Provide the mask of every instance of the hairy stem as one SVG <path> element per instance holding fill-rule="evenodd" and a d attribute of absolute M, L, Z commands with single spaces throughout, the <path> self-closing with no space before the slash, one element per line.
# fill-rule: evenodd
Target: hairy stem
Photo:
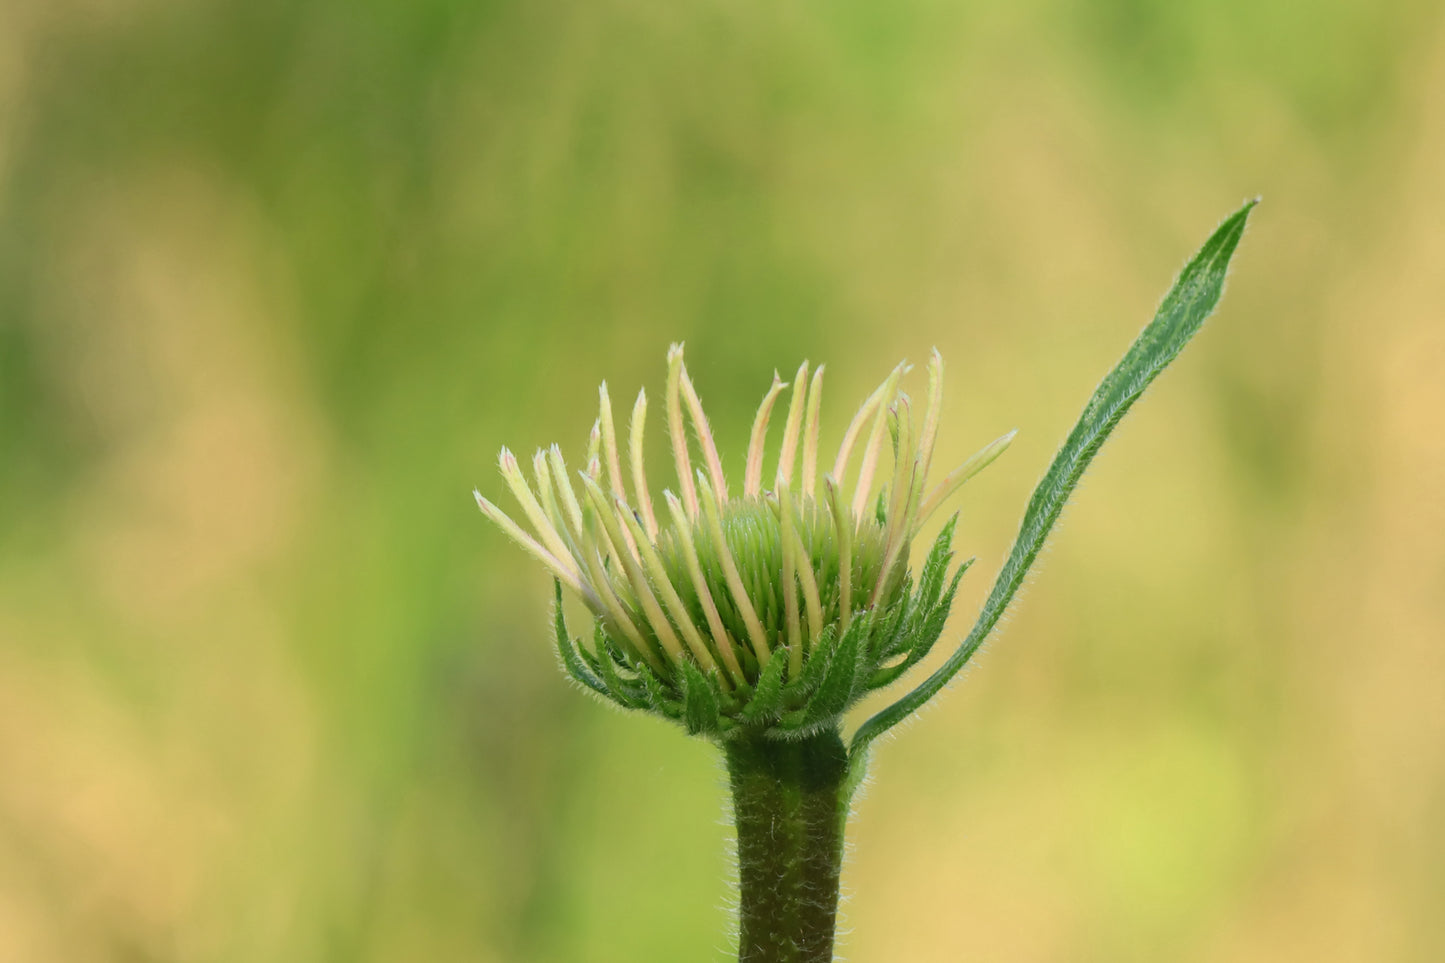
<path fill-rule="evenodd" d="M 800 740 L 786 741 L 744 736 L 728 740 L 725 749 L 734 803 L 740 883 L 740 963 L 828 963 L 832 962 L 847 803 L 844 787 L 848 766 L 847 754 L 838 732 L 832 730 Z"/>

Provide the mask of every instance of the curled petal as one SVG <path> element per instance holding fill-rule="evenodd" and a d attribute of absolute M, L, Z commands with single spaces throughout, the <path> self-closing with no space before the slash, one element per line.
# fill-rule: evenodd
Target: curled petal
<path fill-rule="evenodd" d="M 890 384 L 896 385 L 896 379 L 906 367 L 900 363 L 890 374 L 888 378 L 874 390 L 858 409 L 846 430 L 836 458 L 832 474 L 839 485 L 843 484 L 853 448 L 864 426 L 880 405 L 885 403 L 886 396 L 891 396 Z"/>
<path fill-rule="evenodd" d="M 643 522 L 648 538 L 656 539 L 658 527 L 647 485 L 644 460 L 644 434 L 647 406 L 645 390 L 640 390 L 632 414 L 629 427 L 629 458 L 633 484 Z"/>
<path fill-rule="evenodd" d="M 799 367 L 793 382 L 793 392 L 789 406 L 776 474 L 776 488 L 781 490 L 790 486 L 795 465 L 803 414 L 807 392 L 809 364 L 806 360 Z"/>
<path fill-rule="evenodd" d="M 581 509 L 571 484 L 558 446 L 553 444 L 547 452 L 549 466 L 551 470 L 555 487 L 561 495 L 563 505 L 575 536 L 580 538 L 582 530 L 582 516 Z"/>
<path fill-rule="evenodd" d="M 870 597 L 870 608 L 877 604 L 890 580 L 892 569 L 907 549 L 912 531 L 911 511 L 915 477 L 919 470 L 919 459 L 914 449 L 909 403 L 906 396 L 900 396 L 895 407 L 897 435 L 894 478 L 890 487 L 890 500 L 886 518 L 885 537 L 885 551 L 877 582 Z"/>
<path fill-rule="evenodd" d="M 619 456 L 619 451 L 612 413 L 612 407 L 606 381 L 599 386 L 600 413 L 598 421 L 601 430 L 602 452 L 605 460 L 609 489 L 615 494 L 625 497 L 625 491 Z"/>
<path fill-rule="evenodd" d="M 565 565 L 543 546 L 529 535 L 494 504 L 474 489 L 474 496 L 480 510 L 510 538 L 523 549 L 543 564 L 549 571 L 586 601 L 595 612 L 601 609 L 597 597 L 581 580 L 577 573 L 570 567 Z"/>
<path fill-rule="evenodd" d="M 666 395 L 666 403 L 669 432 L 675 464 L 684 503 L 691 518 L 696 518 L 698 513 L 698 503 L 696 490 L 693 481 L 680 397 L 683 360 L 683 344 L 674 344 L 669 347 Z"/>
<path fill-rule="evenodd" d="M 1000 456 L 1011 443 L 1017 433 L 1016 428 L 988 444 L 947 475 L 926 497 L 917 515 L 915 525 L 922 525 L 940 506 L 949 497 L 967 481 L 985 468 Z"/>
<path fill-rule="evenodd" d="M 788 386 L 775 371 L 772 384 L 759 407 L 752 426 L 745 471 L 744 492 L 746 496 L 755 497 L 760 493 L 764 446 L 771 413 L 779 393 Z"/>
<path fill-rule="evenodd" d="M 823 380 L 825 365 L 819 365 L 814 373 L 809 387 L 805 419 L 802 468 L 802 493 L 809 498 L 813 497 L 816 483 L 819 421 Z"/>
<path fill-rule="evenodd" d="M 885 383 L 879 406 L 876 412 L 860 468 L 852 508 L 855 518 L 861 518 L 868 504 L 872 480 L 881 451 L 884 430 L 887 424 L 889 402 L 896 394 L 898 382 L 903 370 L 903 366 L 896 368 Z"/>
<path fill-rule="evenodd" d="M 682 395 L 685 401 L 702 449 L 714 490 L 718 498 L 725 502 L 728 498 L 726 480 L 710 426 L 696 391 L 688 375 L 685 364 L 681 364 L 680 383 Z"/>
<path fill-rule="evenodd" d="M 943 389 L 943 376 L 944 364 L 941 356 L 936 347 L 932 350 L 928 366 L 928 391 L 927 406 L 922 433 L 918 447 L 920 462 L 920 470 L 918 474 L 918 485 L 922 486 L 930 469 L 941 416 Z"/>
<path fill-rule="evenodd" d="M 580 582 L 580 572 L 571 556 L 570 550 L 554 527 L 528 485 L 525 477 L 513 454 L 503 447 L 499 460 L 500 468 L 504 478 L 542 542 L 550 553 L 570 574 L 573 582 Z"/>

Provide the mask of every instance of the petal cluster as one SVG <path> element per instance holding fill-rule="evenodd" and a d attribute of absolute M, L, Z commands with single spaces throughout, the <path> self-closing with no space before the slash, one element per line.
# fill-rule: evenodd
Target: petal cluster
<path fill-rule="evenodd" d="M 598 622 L 589 681 L 612 669 L 644 673 L 657 686 L 678 686 L 695 671 L 720 693 L 749 693 L 759 686 L 774 661 L 779 680 L 797 680 L 823 647 L 836 646 L 857 619 L 885 610 L 908 592 L 907 568 L 911 544 L 920 527 L 952 492 L 1004 451 L 1014 433 L 995 440 L 928 490 L 926 485 L 936 444 L 942 401 L 942 359 L 935 350 L 928 363 L 927 394 L 921 421 L 901 385 L 909 366 L 898 364 L 856 410 L 829 465 L 820 462 L 819 435 L 825 369 L 803 362 L 790 383 L 775 375 L 753 419 L 741 486 L 730 486 L 703 406 L 686 368 L 681 344 L 669 350 L 664 414 L 665 430 L 678 485 L 652 498 L 644 450 L 649 405 L 646 393 L 639 391 L 621 444 L 605 382 L 584 467 L 570 472 L 556 444 L 533 455 L 530 476 L 510 450 L 501 450 L 500 470 L 521 511 L 516 521 L 477 492 L 480 509 L 586 605 Z M 765 488 L 764 465 L 770 426 L 780 418 L 783 426 L 773 474 Z"/>

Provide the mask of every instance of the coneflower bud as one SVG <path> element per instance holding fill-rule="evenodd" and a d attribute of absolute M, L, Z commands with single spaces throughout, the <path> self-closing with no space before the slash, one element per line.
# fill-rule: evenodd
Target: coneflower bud
<path fill-rule="evenodd" d="M 1256 201 L 1250 201 L 1223 222 L 1180 274 L 1151 321 L 1097 388 L 1028 500 L 1019 530 L 972 627 L 951 654 L 917 686 L 863 722 L 844 745 L 841 714 L 862 696 L 893 681 L 926 656 L 944 627 L 965 563 L 950 573 L 955 516 L 943 528 L 916 577 L 909 568 L 913 539 L 946 499 L 1008 447 L 1012 431 L 985 447 L 928 488 L 942 405 L 942 362 L 935 350 L 928 365 L 927 396 L 920 427 L 900 382 L 909 369 L 901 364 L 866 398 L 848 425 L 830 471 L 820 468 L 818 443 L 824 368 L 802 363 L 793 378 L 771 490 L 764 488 L 763 462 L 770 421 L 788 385 L 775 373 L 752 424 L 740 495 L 730 490 L 707 419 L 676 344 L 669 351 L 664 414 L 679 484 L 662 495 L 665 517 L 648 491 L 643 451 L 648 399 L 639 393 L 627 428 L 629 492 L 605 383 L 583 470 L 570 477 L 556 446 L 535 455 L 531 483 L 505 448 L 499 464 L 530 532 L 477 493 L 481 510 L 555 575 L 557 647 L 566 669 L 578 682 L 622 706 L 656 712 L 717 741 L 726 760 L 736 831 L 740 963 L 832 963 L 847 814 L 875 741 L 942 691 L 986 641 L 1019 591 L 1083 473 L 1128 410 L 1199 329 L 1219 301 L 1229 264 Z M 590 647 L 568 636 L 561 611 L 564 585 L 592 612 L 595 625 Z M 694 465 L 688 421 L 701 459 Z M 891 464 L 884 456 L 885 434 L 891 441 Z"/>
<path fill-rule="evenodd" d="M 946 524 L 917 579 L 907 570 L 913 540 L 922 525 L 960 485 L 999 455 L 1013 439 L 1012 431 L 991 443 L 925 492 L 942 406 L 942 359 L 935 350 L 928 364 L 927 401 L 920 428 L 915 425 L 912 402 L 899 386 L 909 367 L 900 363 L 862 404 L 848 425 L 830 471 L 820 477 L 818 441 L 824 369 L 802 364 L 789 384 L 775 375 L 753 421 L 740 494 L 731 494 L 707 416 L 684 363 L 682 345 L 670 347 L 664 413 L 679 491 L 662 491 L 663 516 L 648 490 L 643 445 L 648 408 L 646 393 L 639 392 L 628 423 L 626 460 L 622 456 L 607 386 L 603 383 L 585 469 L 570 475 L 557 446 L 535 453 L 531 481 L 505 447 L 498 464 L 531 532 L 476 492 L 480 510 L 552 573 L 557 582 L 556 633 L 563 664 L 575 680 L 624 707 L 654 711 L 684 724 L 692 732 L 722 737 L 741 731 L 795 735 L 829 727 L 855 700 L 892 681 L 925 656 L 941 631 L 966 562 L 948 578 L 954 521 Z M 591 646 L 569 637 L 562 619 L 561 594 L 565 585 L 596 618 Z M 789 395 L 772 488 L 764 489 L 762 470 L 770 422 L 784 391 Z M 891 440 L 891 465 L 884 458 L 885 440 Z"/>

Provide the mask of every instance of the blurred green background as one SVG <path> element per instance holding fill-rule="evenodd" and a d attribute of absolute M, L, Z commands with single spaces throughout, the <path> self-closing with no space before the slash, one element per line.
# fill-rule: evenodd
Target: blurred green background
<path fill-rule="evenodd" d="M 666 344 L 681 339 L 734 471 L 752 409 L 773 373 L 807 358 L 830 365 L 825 443 L 893 362 L 939 347 L 950 364 L 943 461 L 1017 426 L 1014 449 L 965 491 L 960 545 L 980 557 L 955 611 L 961 633 L 1004 552 L 1029 491 L 1095 383 L 1146 319 L 1184 258 L 1244 197 L 1263 194 L 1221 311 L 1102 454 L 1017 611 L 958 686 L 880 752 L 852 828 L 844 952 L 853 961 L 1435 961 L 1445 945 L 1445 46 L 1445 10 L 1434 0 L 795 3 L 423 0 L 0 0 L 0 961 L 670 961 L 726 958 L 728 868 L 721 768 L 708 746 L 585 699 L 560 678 L 545 630 L 550 581 L 478 516 L 469 491 L 503 494 L 494 455 L 557 441 L 578 457 L 605 377 L 621 399 L 661 386 Z"/>

